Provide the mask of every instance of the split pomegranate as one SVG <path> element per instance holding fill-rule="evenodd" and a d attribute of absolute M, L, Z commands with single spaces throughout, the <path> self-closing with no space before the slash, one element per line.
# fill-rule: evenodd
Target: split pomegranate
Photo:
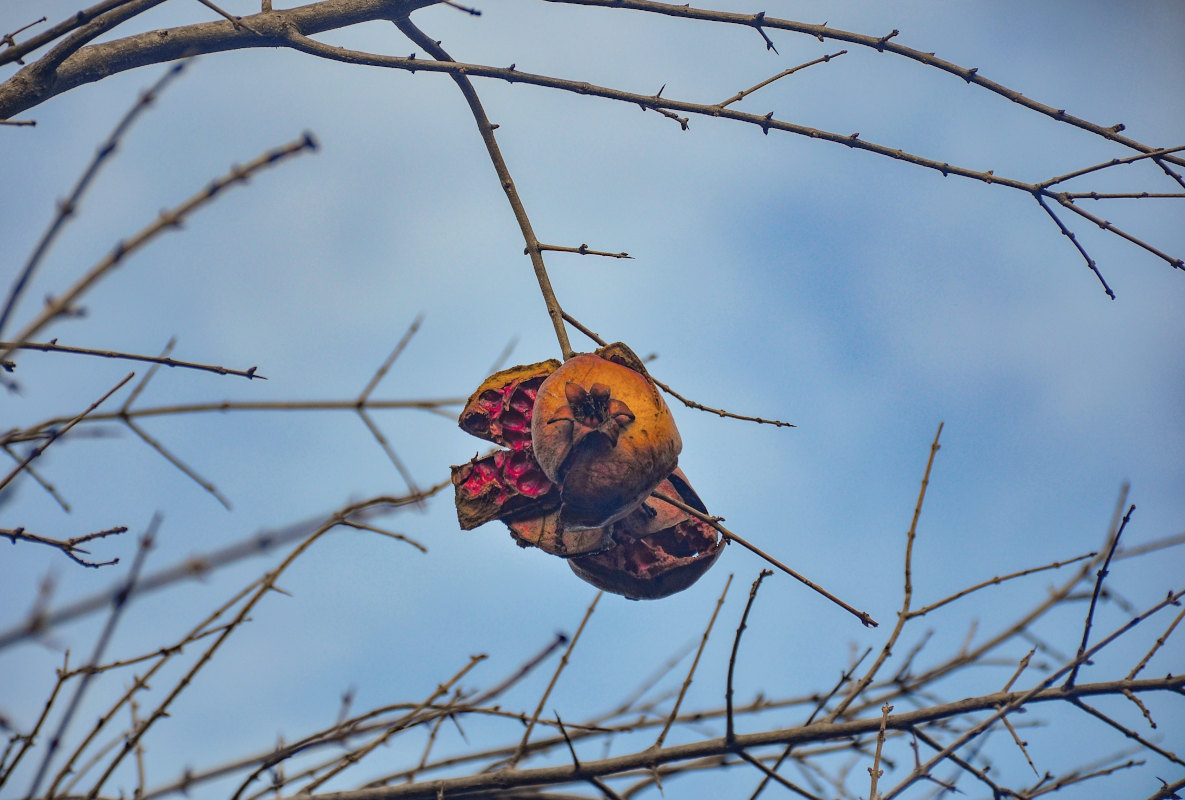
<path fill-rule="evenodd" d="M 531 423 L 531 438 L 535 457 L 548 478 L 561 486 L 561 525 L 568 529 L 603 527 L 631 512 L 675 468 L 682 443 L 671 412 L 637 358 L 628 348 L 618 343 L 595 353 L 573 356 L 539 385 Z"/>
<path fill-rule="evenodd" d="M 467 402 L 459 418 L 460 427 L 474 435 L 507 448 L 451 468 L 459 523 L 466 531 L 496 519 L 504 522 L 520 547 L 535 547 L 566 559 L 577 576 L 602 589 L 634 599 L 662 598 L 689 587 L 715 562 L 725 542 L 708 524 L 650 495 L 655 490 L 703 511 L 704 505 L 676 466 L 682 443 L 672 415 L 638 357 L 622 343 L 560 362 L 553 360 L 505 369 L 487 378 Z"/>

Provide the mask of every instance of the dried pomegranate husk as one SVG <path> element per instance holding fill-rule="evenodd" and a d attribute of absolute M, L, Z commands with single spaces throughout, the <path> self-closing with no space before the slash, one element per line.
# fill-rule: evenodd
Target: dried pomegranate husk
<path fill-rule="evenodd" d="M 531 424 L 531 438 L 534 455 L 547 477 L 561 486 L 561 524 L 565 529 L 601 528 L 631 513 L 675 467 L 682 443 L 671 412 L 639 360 L 624 344 L 613 344 L 595 353 L 574 356 L 547 377 L 538 388 Z"/>
<path fill-rule="evenodd" d="M 532 514 L 505 520 L 515 541 L 522 547 L 537 547 L 550 554 L 566 558 L 591 554 L 606 550 L 614 545 L 608 528 L 565 530 L 560 523 L 560 514 L 558 509 L 543 515 Z"/>
<path fill-rule="evenodd" d="M 459 522 L 462 530 L 470 530 L 492 520 L 518 514 L 541 516 L 554 510 L 559 504 L 559 489 L 545 477 L 527 448 L 519 450 L 501 450 L 485 457 L 475 457 L 466 464 L 452 467 L 452 479 L 455 489 L 455 499 Z"/>
<path fill-rule="evenodd" d="M 613 524 L 610 530 L 615 545 L 605 552 L 570 559 L 568 563 L 575 574 L 598 588 L 634 599 L 659 599 L 686 589 L 699 579 L 717 560 L 726 542 L 713 528 L 702 521 L 657 498 L 650 498 L 623 519 Z M 656 488 L 659 493 L 682 500 L 686 504 L 706 513 L 706 508 L 680 470 L 676 470 Z"/>
<path fill-rule="evenodd" d="M 558 360 L 550 359 L 543 362 L 512 367 L 489 376 L 468 400 L 459 418 L 459 426 L 470 434 L 516 450 L 529 446 L 531 441 L 531 414 L 539 387 L 547 377 L 561 366 Z"/>

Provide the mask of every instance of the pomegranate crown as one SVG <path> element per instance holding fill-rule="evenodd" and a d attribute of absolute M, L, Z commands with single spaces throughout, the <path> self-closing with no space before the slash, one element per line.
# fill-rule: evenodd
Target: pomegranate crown
<path fill-rule="evenodd" d="M 572 426 L 571 436 L 573 445 L 577 444 L 587 435 L 597 433 L 605 436 L 614 447 L 620 435 L 635 419 L 635 415 L 623 401 L 612 398 L 610 388 L 603 383 L 594 383 L 588 390 L 574 381 L 568 381 L 565 386 L 566 405 L 561 408 L 547 421 L 549 425 L 557 423 L 566 423 Z"/>

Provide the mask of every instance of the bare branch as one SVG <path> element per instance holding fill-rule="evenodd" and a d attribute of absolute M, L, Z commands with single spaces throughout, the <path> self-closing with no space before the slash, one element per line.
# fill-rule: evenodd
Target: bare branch
<path fill-rule="evenodd" d="M 160 522 L 160 517 L 154 517 L 140 541 L 138 549 L 127 577 L 116 597 L 88 664 L 98 665 L 130 599 L 140 575 L 148 552 L 152 549 Z M 55 755 L 91 681 L 94 673 L 85 673 L 81 679 L 46 749 L 28 792 L 28 797 L 35 797 Z M 48 793 L 51 797 L 54 789 L 52 784 Z"/>
<path fill-rule="evenodd" d="M 752 585 L 748 599 L 735 635 L 732 649 L 729 660 L 725 698 L 727 711 L 726 728 L 726 739 L 730 741 L 734 738 L 733 699 L 733 675 L 741 637 L 747 626 L 748 617 L 757 593 L 764 578 L 773 574 L 771 570 L 762 569 Z"/>
<path fill-rule="evenodd" d="M 1081 643 L 1078 648 L 1077 659 L 1067 678 L 1067 685 L 1073 685 L 1081 665 L 1086 662 L 1085 654 L 1093 618 L 1099 596 L 1103 582 L 1108 574 L 1108 568 L 1122 534 L 1136 506 L 1131 505 L 1124 517 L 1110 544 L 1106 558 L 1096 574 L 1096 579 L 1087 614 L 1085 619 Z"/>
<path fill-rule="evenodd" d="M 718 108 L 723 108 L 742 99 L 760 89 L 784 77 L 811 66 L 822 63 L 827 63 L 832 59 L 846 54 L 848 50 L 841 50 L 787 69 L 745 90 L 739 92 L 718 104 Z"/>
<path fill-rule="evenodd" d="M 473 85 L 464 71 L 458 70 L 450 73 L 466 100 L 505 194 L 521 230 L 536 277 L 564 359 L 569 359 L 573 354 L 563 322 L 562 309 L 552 287 L 544 262 L 539 242 L 494 135 L 497 126 L 490 122 Z M 452 58 L 433 40 L 417 28 L 406 15 L 393 20 L 403 33 L 439 61 L 452 62 Z"/>
<path fill-rule="evenodd" d="M 120 120 L 112 132 L 100 147 L 66 199 L 59 202 L 55 216 L 30 255 L 13 284 L 7 299 L 0 313 L 0 336 L 3 331 L 21 295 L 51 244 L 66 223 L 75 213 L 83 195 L 107 159 L 116 152 L 122 138 L 142 112 L 146 110 L 173 80 L 180 75 L 188 62 L 182 61 L 168 69 L 162 77 L 140 95 L 137 101 Z M 7 344 L 0 344 L 0 353 L 7 353 L 12 346 Z M 29 349 L 38 347 L 30 344 Z"/>
<path fill-rule="evenodd" d="M 121 534 L 127 531 L 125 525 L 62 540 L 32 534 L 20 527 L 14 529 L 0 528 L 0 537 L 7 537 L 14 544 L 18 541 L 25 541 L 49 546 L 60 550 L 77 563 L 83 566 L 94 568 L 113 565 L 119 563 L 119 559 L 115 558 L 108 561 L 98 562 L 82 558 L 79 554 L 89 555 L 89 551 L 81 548 L 81 544 L 108 536 Z"/>
<path fill-rule="evenodd" d="M 538 245 L 541 251 L 567 252 L 582 255 L 591 255 L 619 259 L 633 259 L 626 251 L 615 253 L 590 249 L 586 244 L 582 243 L 579 247 L 572 247 L 543 244 Z"/>
<path fill-rule="evenodd" d="M 128 239 L 118 243 L 107 257 L 94 266 L 68 290 L 55 298 L 13 339 L 9 346 L 0 348 L 0 360 L 8 357 L 12 352 L 14 343 L 18 345 L 27 342 L 47 325 L 68 310 L 90 288 L 101 278 L 124 261 L 126 257 L 166 230 L 178 227 L 184 218 L 211 200 L 227 188 L 247 181 L 249 177 L 260 170 L 307 150 L 314 150 L 317 144 L 307 132 L 301 139 L 267 152 L 241 167 L 235 167 L 226 175 L 213 181 L 204 189 L 175 208 L 162 212 L 156 220 Z"/>
<path fill-rule="evenodd" d="M 175 359 L 164 356 L 152 356 L 81 347 L 61 345 L 55 340 L 47 343 L 26 342 L 18 344 L 14 342 L 0 342 L 0 348 L 34 350 L 43 352 L 76 354 L 103 358 L 138 361 L 166 366 L 210 372 L 222 375 L 230 375 L 260 380 L 268 380 L 265 376 L 258 374 L 255 365 L 244 370 Z"/>
<path fill-rule="evenodd" d="M 651 495 L 705 522 L 728 539 L 736 542 L 760 557 L 768 563 L 812 589 L 855 616 L 867 627 L 875 627 L 879 624 L 867 613 L 859 610 L 829 592 L 819 585 L 802 575 L 726 528 L 719 523 L 722 518 L 706 514 L 676 499 L 655 491 Z"/>
<path fill-rule="evenodd" d="M 661 748 L 666 736 L 677 716 L 683 700 L 692 682 L 698 663 L 730 586 L 733 575 L 730 574 L 720 595 L 701 639 L 700 644 L 669 716 L 652 748 Z"/>
<path fill-rule="evenodd" d="M 577 629 L 576 633 L 572 636 L 562 657 L 530 720 L 527 724 L 522 740 L 507 765 L 507 769 L 512 769 L 525 754 L 530 735 L 541 714 L 551 692 L 568 662 L 572 652 L 603 593 L 598 591 L 586 611 Z"/>
<path fill-rule="evenodd" d="M 0 482 L 0 491 L 6 486 L 34 460 L 40 456 L 46 449 L 65 434 L 84 418 L 126 384 L 135 374 L 129 373 L 111 389 L 82 412 L 73 418 L 62 427 L 53 430 L 43 443 L 32 449 L 28 456 L 4 478 Z"/>
<path fill-rule="evenodd" d="M 145 576 L 137 582 L 134 593 L 143 594 L 169 586 L 180 581 L 198 579 L 220 568 L 308 537 L 326 525 L 332 526 L 337 521 L 356 520 L 414 503 L 419 499 L 430 496 L 453 484 L 447 479 L 427 489 L 418 497 L 381 496 L 351 504 L 327 516 L 319 516 L 281 528 L 261 531 L 253 536 L 219 549 L 186 558 L 177 564 Z M 26 622 L 0 632 L 0 649 L 36 636 L 66 622 L 109 607 L 122 588 L 115 587 L 70 603 L 52 612 L 39 612 L 32 615 Z"/>
<path fill-rule="evenodd" d="M 1060 568 L 1096 556 L 1096 551 L 1063 561 L 1055 561 L 1045 565 L 1018 571 L 1001 576 L 997 576 L 962 590 L 940 600 L 908 613 L 909 618 L 922 616 L 945 605 L 986 587 L 995 586 L 1010 580 L 1043 571 Z"/>
<path fill-rule="evenodd" d="M 882 707 L 881 725 L 877 734 L 875 754 L 873 764 L 868 770 L 871 778 L 870 785 L 869 800 L 877 800 L 877 788 L 879 779 L 883 774 L 880 765 L 887 721 L 890 714 L 894 708 L 886 702 Z"/>
<path fill-rule="evenodd" d="M 504 791 L 515 788 L 581 782 L 589 775 L 601 776 L 618 775 L 630 770 L 647 770 L 662 765 L 719 755 L 737 749 L 749 750 L 773 744 L 800 744 L 833 740 L 862 735 L 875 735 L 882 723 L 881 714 L 864 719 L 737 735 L 731 747 L 722 737 L 582 762 L 579 773 L 570 765 L 480 773 L 417 783 L 314 795 L 315 800 L 387 800 L 404 799 L 435 800 L 438 791 L 444 791 L 446 796 L 471 794 L 494 788 Z M 998 693 L 935 705 L 889 716 L 885 730 L 909 730 L 921 724 L 977 711 L 990 711 L 1001 705 L 1033 704 L 1101 694 L 1110 694 L 1125 686 L 1137 692 L 1172 690 L 1185 687 L 1185 675 L 1130 682 L 1122 681 L 1031 690 L 1027 692 Z"/>
<path fill-rule="evenodd" d="M 793 424 L 788 422 L 738 414 L 710 407 L 688 399 L 684 397 L 650 374 L 650 379 L 662 390 L 679 400 L 687 407 L 710 412 L 722 417 L 773 425 L 777 427 L 797 427 Z M 607 344 L 602 338 L 566 312 L 563 312 L 563 319 L 572 325 L 602 347 Z"/>

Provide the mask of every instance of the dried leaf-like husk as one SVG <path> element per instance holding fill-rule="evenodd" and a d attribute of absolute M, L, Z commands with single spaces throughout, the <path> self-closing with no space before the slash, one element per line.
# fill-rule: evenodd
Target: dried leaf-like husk
<path fill-rule="evenodd" d="M 713 528 L 702 521 L 657 498 L 651 498 L 610 529 L 615 546 L 601 553 L 569 559 L 569 566 L 577 576 L 601 589 L 633 599 L 656 599 L 672 595 L 691 586 L 716 562 L 726 542 Z M 658 492 L 681 500 L 689 506 L 707 512 L 705 507 L 680 470 L 676 471 L 658 486 Z"/>

